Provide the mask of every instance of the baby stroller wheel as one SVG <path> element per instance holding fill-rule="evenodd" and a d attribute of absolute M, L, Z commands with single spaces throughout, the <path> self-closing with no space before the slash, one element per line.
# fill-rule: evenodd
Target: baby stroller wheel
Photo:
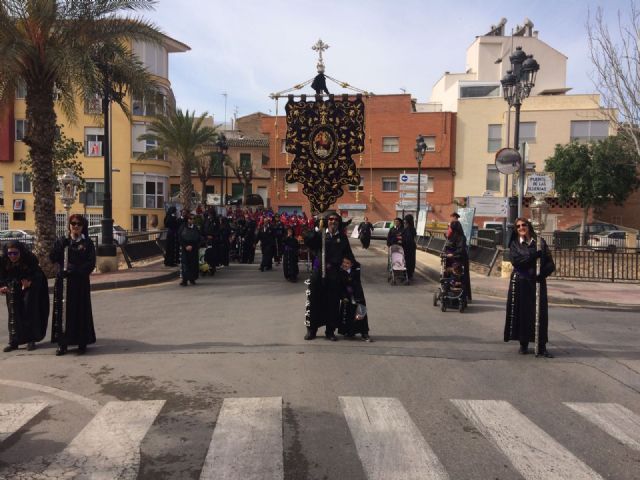
<path fill-rule="evenodd" d="M 433 295 L 433 306 L 437 306 L 438 304 L 438 292 L 434 292 Z"/>

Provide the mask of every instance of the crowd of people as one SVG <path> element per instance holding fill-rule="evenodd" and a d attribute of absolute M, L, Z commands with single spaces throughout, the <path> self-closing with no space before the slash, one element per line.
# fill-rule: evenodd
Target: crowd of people
<path fill-rule="evenodd" d="M 319 328 L 324 326 L 326 339 L 336 341 L 336 331 L 349 339 L 359 334 L 363 340 L 370 341 L 367 307 L 361 280 L 361 266 L 353 254 L 342 217 L 333 210 L 321 219 L 301 214 L 275 213 L 269 209 L 256 211 L 228 209 L 225 217 L 214 210 L 193 213 L 185 210 L 178 215 L 176 207 L 169 207 L 164 222 L 167 233 L 164 263 L 168 266 L 180 266 L 181 286 L 195 285 L 201 271 L 212 274 L 220 267 L 228 266 L 230 261 L 253 263 L 257 244 L 261 249 L 262 257 L 259 267 L 260 272 L 272 270 L 274 263 L 281 264 L 286 281 L 297 282 L 299 251 L 302 245 L 310 251 L 311 271 L 307 284 L 305 312 L 306 340 L 315 340 Z M 65 355 L 69 346 L 77 346 L 77 353 L 82 354 L 96 341 L 90 297 L 90 275 L 96 264 L 95 246 L 87 234 L 87 221 L 81 214 L 68 217 L 68 233 L 56 241 L 49 259 L 58 267 L 54 287 L 51 341 L 58 344 L 56 355 Z M 546 348 L 548 337 L 548 313 L 546 279 L 556 268 L 545 240 L 536 238 L 530 221 L 518 217 L 509 244 L 510 258 L 513 266 L 507 299 L 504 341 L 516 340 L 520 342 L 519 354 L 527 354 L 529 342 L 538 340 L 536 351 L 540 356 L 552 357 Z M 34 255 L 17 240 L 4 244 L 0 265 L 0 293 L 7 297 L 9 344 L 3 349 L 7 353 L 25 344 L 30 351 L 46 336 L 50 307 L 47 280 Z M 472 300 L 467 242 L 458 214 L 454 212 L 450 218 L 443 255 L 451 262 L 451 271 L 460 271 L 468 303 Z M 412 214 L 396 218 L 387 238 L 387 246 L 400 245 L 404 252 L 408 282 L 413 278 L 416 264 L 416 230 Z M 369 248 L 373 228 L 366 217 L 356 228 L 363 249 Z M 536 283 L 540 288 L 540 312 L 536 320 Z M 539 259 L 541 268 L 535 270 Z"/>

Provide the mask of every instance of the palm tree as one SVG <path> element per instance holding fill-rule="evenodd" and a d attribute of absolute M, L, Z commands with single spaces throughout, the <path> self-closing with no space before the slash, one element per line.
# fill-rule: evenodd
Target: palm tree
<path fill-rule="evenodd" d="M 155 26 L 139 18 L 130 16 L 118 16 L 119 12 L 152 9 L 155 0 L 110 0 L 90 1 L 68 0 L 1 0 L 0 5 L 0 102 L 7 103 L 13 101 L 15 88 L 22 81 L 26 87 L 26 109 L 27 129 L 24 141 L 28 147 L 32 165 L 35 219 L 37 237 L 35 251 L 48 274 L 53 272 L 47 257 L 55 240 L 55 194 L 56 180 L 53 169 L 53 157 L 56 129 L 55 98 L 59 98 L 62 111 L 71 123 L 75 120 L 75 102 L 97 92 L 104 83 L 103 73 L 96 62 L 104 49 L 117 51 L 132 40 L 160 41 L 162 35 Z M 128 84 L 123 77 L 118 77 L 120 85 Z M 128 69 L 118 67 L 118 73 Z"/>
<path fill-rule="evenodd" d="M 191 171 L 196 169 L 198 153 L 216 142 L 217 136 L 216 128 L 202 125 L 208 113 L 204 113 L 196 118 L 195 111 L 191 113 L 187 110 L 184 114 L 180 108 L 166 116 L 156 118 L 152 123 L 147 126 L 147 133 L 140 136 L 138 140 L 155 142 L 157 147 L 149 150 L 140 156 L 139 159 L 162 157 L 167 153 L 176 157 L 180 162 L 180 198 L 184 209 L 191 210 L 192 204 L 193 185 L 191 181 Z"/>

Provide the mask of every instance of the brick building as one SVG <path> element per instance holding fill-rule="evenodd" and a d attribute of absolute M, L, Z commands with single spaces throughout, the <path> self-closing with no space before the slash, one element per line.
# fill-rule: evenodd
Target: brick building
<path fill-rule="evenodd" d="M 363 178 L 359 187 L 349 186 L 344 188 L 344 194 L 333 206 L 346 217 L 357 219 L 367 216 L 370 221 L 391 219 L 402 214 L 402 209 L 399 205 L 399 176 L 404 173 L 417 174 L 417 165 L 414 151 L 417 135 L 422 134 L 425 138 L 428 148 L 422 163 L 422 175 L 428 175 L 427 202 L 430 206 L 428 219 L 445 220 L 453 208 L 453 193 L 455 170 L 455 112 L 416 112 L 414 102 L 409 94 L 395 95 L 378 95 L 365 98 L 365 114 L 366 144 L 364 153 L 353 158 Z M 288 184 L 283 180 L 293 158 L 284 151 L 284 139 L 286 135 L 286 119 L 282 116 L 266 116 L 261 118 L 262 132 L 269 137 L 269 160 L 262 166 L 271 172 L 271 205 L 275 211 L 309 211 L 309 204 L 299 184 Z M 416 213 L 406 208 L 404 213 Z"/>

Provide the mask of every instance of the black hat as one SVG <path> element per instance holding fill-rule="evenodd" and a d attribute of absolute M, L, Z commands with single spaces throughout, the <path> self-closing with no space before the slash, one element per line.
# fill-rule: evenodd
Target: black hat
<path fill-rule="evenodd" d="M 460 218 L 460 215 L 456 212 L 454 212 L 450 214 L 450 216 L 458 218 Z"/>

